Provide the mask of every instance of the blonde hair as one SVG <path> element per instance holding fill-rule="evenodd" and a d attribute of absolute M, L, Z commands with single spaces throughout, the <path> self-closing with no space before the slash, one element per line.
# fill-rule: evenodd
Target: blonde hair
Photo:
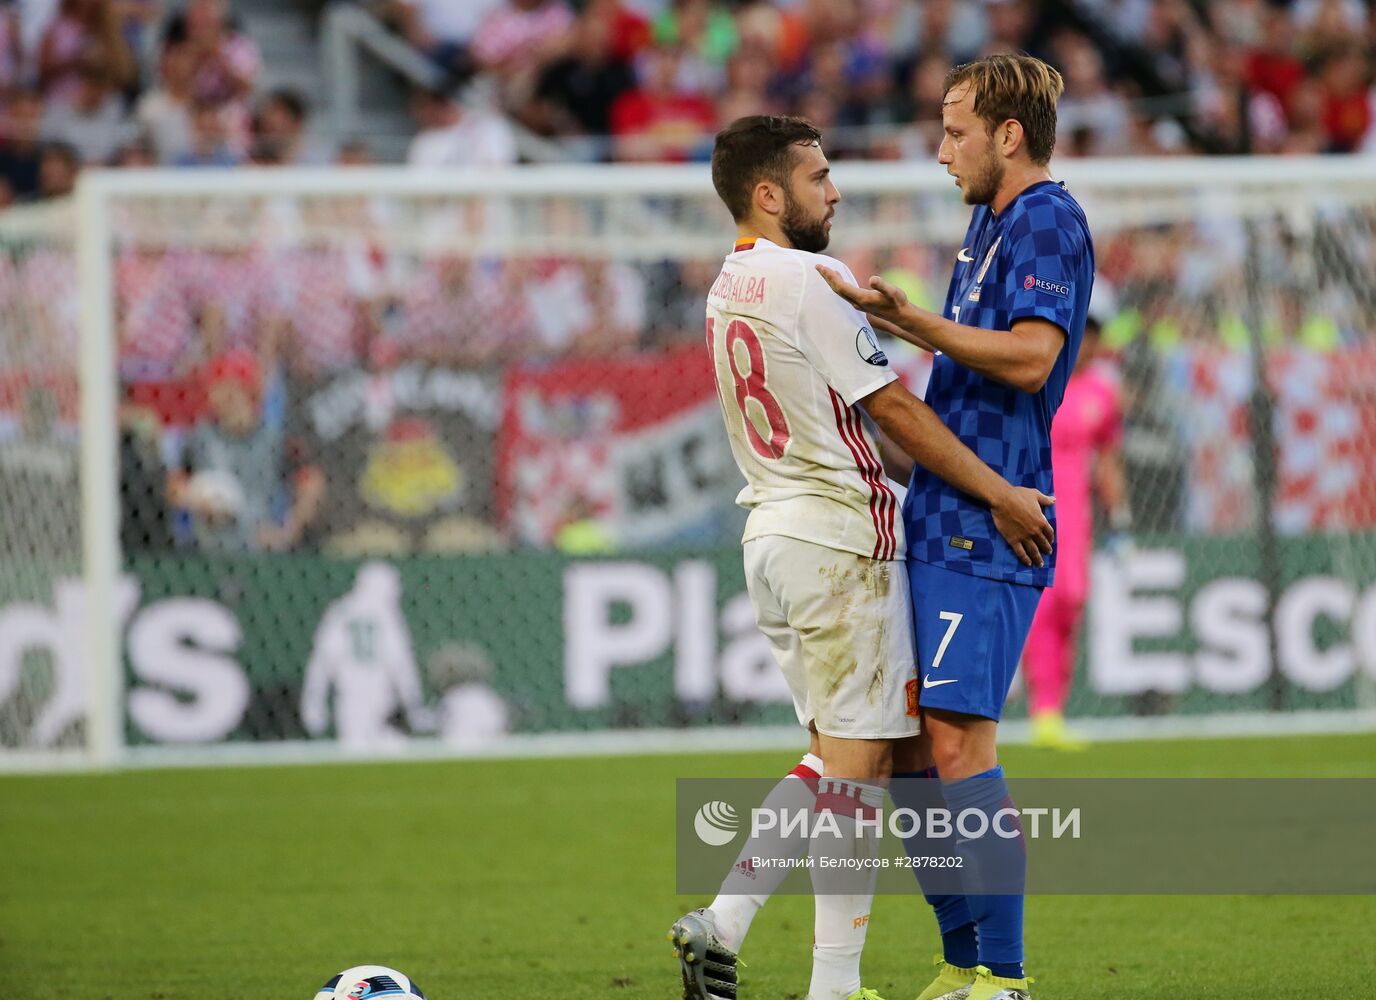
<path fill-rule="evenodd" d="M 968 83 L 972 86 L 975 113 L 984 120 L 990 134 L 1002 123 L 1010 119 L 1016 120 L 1022 125 L 1031 161 L 1039 165 L 1048 164 L 1056 139 L 1057 102 L 1064 90 L 1063 78 L 1056 69 L 1039 59 L 1025 54 L 995 54 L 953 68 L 944 79 L 943 92 L 948 93 L 955 87 Z"/>

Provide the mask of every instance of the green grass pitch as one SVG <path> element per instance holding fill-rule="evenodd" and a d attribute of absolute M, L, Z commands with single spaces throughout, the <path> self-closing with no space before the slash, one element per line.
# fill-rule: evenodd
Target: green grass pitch
<path fill-rule="evenodd" d="M 753 754 L 510 762 L 465 762 L 142 772 L 0 779 L 0 995 L 11 1000 L 309 1000 L 326 977 L 350 965 L 380 962 L 412 974 L 433 1000 L 671 998 L 678 995 L 676 966 L 663 935 L 674 916 L 705 900 L 674 897 L 672 822 L 675 777 L 773 776 L 792 766 L 793 754 Z M 1376 980 L 1376 897 L 1033 897 L 1028 906 L 1028 961 L 1041 1000 L 1192 1000 L 1360 995 Z M 1015 776 L 1376 776 L 1376 735 L 1102 745 L 1074 757 L 1008 748 L 1003 761 Z M 811 899 L 781 896 L 761 912 L 746 948 L 748 1000 L 789 1000 L 806 992 L 811 936 Z M 938 943 L 933 920 L 918 898 L 878 898 L 865 961 L 867 982 L 892 1000 L 912 1000 Z"/>

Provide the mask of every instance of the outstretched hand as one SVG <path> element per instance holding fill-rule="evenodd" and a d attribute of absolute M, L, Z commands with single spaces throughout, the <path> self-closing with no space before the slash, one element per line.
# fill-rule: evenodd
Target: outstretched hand
<path fill-rule="evenodd" d="M 848 282 L 837 272 L 823 265 L 816 265 L 816 269 L 832 290 L 856 308 L 878 320 L 897 324 L 908 301 L 907 295 L 902 289 L 878 276 L 871 276 L 868 288 L 861 288 Z"/>

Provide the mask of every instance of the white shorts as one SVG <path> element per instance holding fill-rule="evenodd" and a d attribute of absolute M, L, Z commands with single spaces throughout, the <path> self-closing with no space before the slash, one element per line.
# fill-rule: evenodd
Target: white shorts
<path fill-rule="evenodd" d="M 769 641 L 791 691 L 800 724 L 814 723 L 818 732 L 832 737 L 859 739 L 900 739 L 918 734 L 917 683 L 908 577 L 903 560 L 876 560 L 785 536 L 771 535 L 748 540 L 743 547 L 746 579 L 760 629 Z"/>

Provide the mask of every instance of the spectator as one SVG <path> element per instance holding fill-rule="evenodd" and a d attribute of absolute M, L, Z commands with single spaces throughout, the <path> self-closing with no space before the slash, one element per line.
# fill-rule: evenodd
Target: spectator
<path fill-rule="evenodd" d="M 474 34 L 486 16 L 501 5 L 501 0 L 387 0 L 382 6 L 383 15 L 395 23 L 403 36 L 414 46 L 458 78 L 468 77 L 473 68 L 469 45 Z"/>
<path fill-rule="evenodd" d="M 20 201 L 27 200 L 39 194 L 40 184 L 42 101 L 40 95 L 33 91 L 19 91 L 11 98 L 7 107 L 3 132 L 3 143 L 0 147 L 0 177 L 13 198 Z"/>
<path fill-rule="evenodd" d="M 185 9 L 170 20 L 166 32 L 165 45 L 188 44 L 194 68 L 192 89 L 194 97 L 222 102 L 247 102 L 263 65 L 256 43 L 230 25 L 228 0 L 189 0 Z"/>
<path fill-rule="evenodd" d="M 714 106 L 703 93 L 680 93 L 677 83 L 681 52 L 674 48 L 655 47 L 644 54 L 641 61 L 640 86 L 621 95 L 611 109 L 611 124 L 616 159 L 628 161 L 685 160 L 705 153 L 716 120 Z"/>
<path fill-rule="evenodd" d="M 722 5 L 712 0 L 673 0 L 652 23 L 652 41 L 657 46 L 678 48 L 690 53 L 705 64 L 720 73 L 739 44 L 739 35 L 735 19 Z"/>
<path fill-rule="evenodd" d="M 558 135 L 588 134 L 602 136 L 611 132 L 610 109 L 620 95 L 636 86 L 635 73 L 626 56 L 618 52 L 616 19 L 621 11 L 615 3 L 594 3 L 584 10 L 572 30 L 568 51 L 549 65 L 542 73 L 535 89 L 535 99 L 528 108 L 527 123 L 543 134 Z"/>
<path fill-rule="evenodd" d="M 168 508 L 167 479 L 159 446 L 162 429 L 156 413 L 126 402 L 118 410 L 119 444 L 120 544 L 123 552 L 165 552 L 173 547 L 172 519 Z"/>
<path fill-rule="evenodd" d="M 77 177 L 81 164 L 79 155 L 73 147 L 59 142 L 46 144 L 42 150 L 39 165 L 39 197 L 46 199 L 71 195 L 75 189 Z"/>
<path fill-rule="evenodd" d="M 112 161 L 113 166 L 121 168 L 150 168 L 158 166 L 159 161 L 155 149 L 150 140 L 142 136 L 126 144 L 116 151 Z"/>
<path fill-rule="evenodd" d="M 8 425 L 4 448 L 0 448 L 0 508 L 8 515 L 0 520 L 0 542 L 7 552 L 23 553 L 30 559 L 52 560 L 68 550 L 68 539 L 80 534 L 80 479 L 77 453 L 70 430 L 70 417 L 65 420 L 59 394 L 40 383 L 22 387 L 14 409 L 6 413 Z M 14 561 L 9 561 L 11 575 L 17 571 Z"/>
<path fill-rule="evenodd" d="M 655 306 L 648 311 L 649 328 L 645 345 L 650 350 L 660 350 L 687 343 L 696 343 L 701 336 L 702 314 L 702 289 L 711 287 L 721 268 L 720 259 L 706 258 L 680 262 L 664 261 L 647 267 L 645 298 Z"/>
<path fill-rule="evenodd" d="M 232 146 L 226 120 L 231 114 L 230 106 L 205 98 L 199 98 L 193 103 L 191 144 L 189 149 L 174 159 L 173 164 L 179 167 L 229 167 L 238 165 L 244 160 Z"/>
<path fill-rule="evenodd" d="M 726 86 L 716 102 L 716 122 L 726 123 L 748 114 L 778 114 L 783 112 L 782 102 L 770 93 L 772 78 L 771 63 L 764 53 L 756 49 L 753 42 L 749 47 L 742 47 L 729 60 L 726 67 Z"/>
<path fill-rule="evenodd" d="M 1033 36 L 1034 12 L 1028 0 L 986 0 L 986 8 L 988 28 L 988 36 L 981 54 L 1026 51 L 1031 47 L 1030 42 Z"/>
<path fill-rule="evenodd" d="M 123 144 L 131 138 L 131 126 L 124 116 L 123 100 L 113 89 L 104 64 L 94 59 L 83 62 L 79 69 L 78 84 L 69 101 L 49 104 L 43 117 L 42 134 L 46 140 L 65 143 L 75 148 L 83 163 L 100 164 L 108 163 Z"/>
<path fill-rule="evenodd" d="M 376 159 L 372 150 L 366 140 L 360 139 L 348 139 L 340 145 L 335 158 L 335 165 L 348 167 L 371 166 L 375 164 Z"/>
<path fill-rule="evenodd" d="M 767 0 L 753 0 L 744 4 L 737 17 L 737 27 L 740 37 L 740 47 L 764 54 L 774 72 L 786 74 L 795 71 L 803 64 L 809 40 L 808 22 L 794 9 L 782 10 Z"/>
<path fill-rule="evenodd" d="M 652 42 L 651 26 L 648 20 L 626 0 L 586 0 L 582 10 L 587 15 L 609 21 L 613 59 L 630 63 Z"/>
<path fill-rule="evenodd" d="M 158 247 L 130 245 L 120 251 L 115 261 L 116 326 L 118 333 L 118 361 L 121 378 L 126 382 L 166 381 L 185 376 L 204 360 L 194 348 L 195 329 L 189 293 L 189 261 L 184 251 L 165 251 Z"/>
<path fill-rule="evenodd" d="M 254 123 L 256 156 L 268 152 L 278 164 L 293 166 L 311 165 L 316 166 L 328 164 L 333 157 L 330 150 L 307 134 L 308 107 L 304 99 L 293 90 L 279 89 L 268 94 L 260 104 Z"/>
<path fill-rule="evenodd" d="M 1253 93 L 1246 83 L 1246 53 L 1240 48 L 1221 48 L 1206 61 L 1209 68 L 1196 95 L 1201 122 L 1209 127 L 1216 151 L 1235 154 L 1276 152 L 1284 140 L 1286 124 L 1281 106 L 1273 94 L 1263 92 Z"/>
<path fill-rule="evenodd" d="M 227 0 L 189 0 L 185 11 L 171 18 L 166 31 L 165 45 L 188 44 L 193 70 L 191 88 L 193 101 L 208 101 L 223 107 L 222 115 L 231 149 L 239 158 L 247 154 L 251 129 L 249 100 L 262 67 L 261 55 L 255 43 L 231 25 Z"/>
<path fill-rule="evenodd" d="M 1369 61 L 1362 49 L 1352 45 L 1346 45 L 1331 54 L 1324 63 L 1319 75 L 1325 96 L 1323 122 L 1328 138 L 1328 152 L 1348 153 L 1356 150 L 1372 125 L 1372 113 L 1370 89 L 1372 84 Z"/>
<path fill-rule="evenodd" d="M 350 285 L 350 267 L 343 250 L 335 246 L 312 247 L 298 246 L 273 258 L 271 265 L 273 283 L 281 290 L 270 306 L 284 324 L 285 352 L 292 373 L 309 379 L 357 367 L 362 355 L 363 304 Z"/>
<path fill-rule="evenodd" d="M 251 350 L 264 364 L 276 364 L 279 345 L 284 338 L 282 331 L 285 307 L 282 288 L 268 259 L 261 250 L 240 241 L 229 251 L 199 253 L 185 264 L 185 286 L 193 314 L 199 319 L 199 348 L 203 357 L 213 357 L 225 352 Z M 207 226 L 226 226 L 224 221 L 211 219 Z"/>
<path fill-rule="evenodd" d="M 929 54 L 915 63 L 912 67 L 904 89 L 897 97 L 896 121 L 913 123 L 902 140 L 902 147 L 909 158 L 933 157 L 942 137 L 941 120 L 941 107 L 944 96 L 944 80 L 949 67 L 947 60 L 939 55 Z"/>
<path fill-rule="evenodd" d="M 505 0 L 484 18 L 473 38 L 471 50 L 477 68 L 494 76 L 504 97 L 513 103 L 519 103 L 532 90 L 540 68 L 556 55 L 565 35 L 573 25 L 574 15 L 565 0 Z"/>
<path fill-rule="evenodd" d="M 1151 55 L 1154 70 L 1169 87 L 1178 92 L 1187 91 L 1190 85 L 1190 67 L 1187 60 L 1189 39 L 1207 37 L 1207 31 L 1197 20 L 1184 0 L 1155 0 L 1149 6 L 1143 31 L 1137 42 Z"/>
<path fill-rule="evenodd" d="M 1366 14 L 1362 0 L 1297 0 L 1291 12 L 1294 25 L 1303 39 L 1306 50 L 1312 54 L 1320 55 L 1332 48 L 1345 46 L 1366 28 Z"/>
<path fill-rule="evenodd" d="M 19 88 L 23 82 L 24 54 L 22 39 L 20 13 L 17 5 L 9 4 L 0 8 L 0 95 L 7 95 Z"/>
<path fill-rule="evenodd" d="M 437 91 L 417 90 L 412 97 L 412 112 L 421 129 L 412 141 L 407 156 L 408 165 L 424 167 L 487 167 L 508 165 L 517 161 L 515 136 L 508 122 L 499 115 L 464 106 L 448 95 Z"/>
<path fill-rule="evenodd" d="M 39 84 L 45 99 L 51 104 L 69 101 L 81 87 L 83 68 L 97 65 L 115 90 L 131 87 L 137 82 L 137 64 L 123 36 L 120 18 L 112 0 L 62 0 L 57 15 L 42 35 L 38 64 Z"/>
<path fill-rule="evenodd" d="M 402 301 L 404 349 L 406 356 L 448 366 L 480 367 L 505 359 L 524 356 L 531 339 L 530 319 L 521 284 L 525 269 L 521 261 L 481 260 L 447 251 L 427 259 L 407 284 Z"/>
<path fill-rule="evenodd" d="M 1327 152 L 1329 145 L 1329 138 L 1324 119 L 1325 97 L 1322 85 L 1314 80 L 1305 80 L 1292 91 L 1287 134 L 1280 151 L 1289 155 L 1313 155 Z"/>
<path fill-rule="evenodd" d="M 916 32 L 914 52 L 937 56 L 948 64 L 963 62 L 974 57 L 985 45 L 988 26 L 982 4 L 974 0 L 930 0 L 918 6 L 920 13 Z"/>
<path fill-rule="evenodd" d="M 647 326 L 645 278 L 625 262 L 550 260 L 540 262 L 525 282 L 525 306 L 533 321 L 535 340 L 530 349 L 533 354 L 554 356 L 568 354 L 602 355 L 633 349 Z"/>
<path fill-rule="evenodd" d="M 235 351 L 218 356 L 203 373 L 209 416 L 193 429 L 185 451 L 182 474 L 172 477 L 172 502 L 192 515 L 196 545 L 206 553 L 231 553 L 261 549 L 262 537 L 273 529 L 272 508 L 283 485 L 280 478 L 284 460 L 282 433 L 265 422 L 262 413 L 262 377 L 259 363 L 250 353 Z"/>
<path fill-rule="evenodd" d="M 110 0 L 116 12 L 122 36 L 135 62 L 136 84 L 141 73 L 137 64 L 144 54 L 152 49 L 148 40 L 153 37 L 152 33 L 160 27 L 167 13 L 168 0 Z"/>
<path fill-rule="evenodd" d="M 1276 98 L 1287 115 L 1292 114 L 1292 99 L 1295 89 L 1306 76 L 1305 66 L 1295 53 L 1296 41 L 1294 27 L 1287 12 L 1280 8 L 1271 8 L 1264 18 L 1262 39 L 1259 44 L 1248 53 L 1246 71 L 1248 84 L 1253 90 L 1268 93 Z"/>
<path fill-rule="evenodd" d="M 879 48 L 869 38 L 857 38 L 851 42 L 847 70 L 849 85 L 848 98 L 841 111 L 842 120 L 847 126 L 888 129 L 898 121 L 893 115 L 898 93 L 899 76 Z"/>
<path fill-rule="evenodd" d="M 1058 40 L 1057 49 L 1065 83 L 1065 92 L 1057 112 L 1058 133 L 1069 135 L 1080 128 L 1088 131 L 1086 152 L 1092 155 L 1121 155 L 1127 152 L 1130 115 L 1124 99 L 1109 86 L 1101 54 L 1082 34 L 1064 33 Z"/>
<path fill-rule="evenodd" d="M 192 127 L 193 81 L 195 73 L 194 54 L 189 42 L 166 44 L 159 58 L 159 78 L 157 88 L 148 91 L 138 100 L 134 118 L 144 133 L 150 137 L 160 162 L 170 164 L 189 152 L 192 146 Z"/>

